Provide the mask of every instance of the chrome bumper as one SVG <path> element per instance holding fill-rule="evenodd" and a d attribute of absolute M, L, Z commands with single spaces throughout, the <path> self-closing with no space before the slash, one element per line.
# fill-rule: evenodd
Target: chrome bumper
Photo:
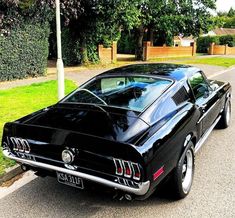
<path fill-rule="evenodd" d="M 150 185 L 150 181 L 143 182 L 138 184 L 138 188 L 135 188 L 119 184 L 100 177 L 95 176 L 80 172 L 75 171 L 68 169 L 47 164 L 30 160 L 24 159 L 17 157 L 13 154 L 7 150 L 3 150 L 3 154 L 7 157 L 18 162 L 26 164 L 31 166 L 45 169 L 50 170 L 61 172 L 73 175 L 88 180 L 108 186 L 113 188 L 119 190 L 137 195 L 142 196 L 140 195 L 145 195 L 149 189 Z"/>

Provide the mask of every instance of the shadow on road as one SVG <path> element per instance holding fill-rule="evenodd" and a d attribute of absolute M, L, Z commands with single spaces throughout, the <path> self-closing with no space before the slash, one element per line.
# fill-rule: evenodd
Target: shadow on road
<path fill-rule="evenodd" d="M 47 178 L 37 178 L 1 200 L 0 208 L 5 205 L 11 203 L 11 208 L 24 208 L 24 211 L 30 210 L 30 211 L 34 210 L 34 213 L 37 214 L 36 211 L 41 209 L 45 210 L 50 209 L 48 210 L 60 211 L 64 214 L 69 214 L 74 211 L 78 211 L 80 216 L 89 216 L 94 215 L 105 207 L 116 207 L 120 209 L 130 207 L 133 209 L 136 207 L 142 207 L 148 205 L 160 206 L 162 205 L 169 204 L 174 201 L 165 198 L 160 194 L 153 194 L 151 197 L 144 201 L 127 201 L 125 200 L 121 201 L 112 198 L 112 194 L 108 192 L 104 192 L 101 190 L 89 190 L 91 189 L 80 190 L 67 186 L 57 183 L 56 178 L 45 177 Z"/>

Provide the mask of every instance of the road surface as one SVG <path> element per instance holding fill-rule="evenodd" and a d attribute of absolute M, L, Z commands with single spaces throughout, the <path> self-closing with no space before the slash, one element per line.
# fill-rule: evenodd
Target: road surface
<path fill-rule="evenodd" d="M 55 217 L 103 217 L 162 217 L 166 218 L 171 217 L 195 217 L 199 218 L 210 217 L 221 217 L 226 218 L 235 217 L 235 101 L 233 96 L 232 103 L 233 105 L 231 126 L 225 130 L 214 130 L 204 145 L 198 153 L 196 157 L 196 164 L 195 175 L 192 189 L 189 195 L 186 199 L 179 201 L 173 201 L 161 195 L 154 195 L 144 201 L 136 201 L 130 202 L 113 200 L 110 195 L 94 191 L 82 191 L 59 184 L 52 178 L 36 178 L 2 198 L 0 193 L 0 217 L 35 217 Z M 213 78 L 225 81 L 229 81 L 235 89 L 235 69 Z"/>

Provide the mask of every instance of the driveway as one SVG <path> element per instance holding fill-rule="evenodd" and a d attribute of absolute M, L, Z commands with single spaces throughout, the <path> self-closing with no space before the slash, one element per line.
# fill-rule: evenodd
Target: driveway
<path fill-rule="evenodd" d="M 163 195 L 155 194 L 145 201 L 136 201 L 130 202 L 113 200 L 111 196 L 98 190 L 92 191 L 87 190 L 81 191 L 57 183 L 55 179 L 47 177 L 45 178 L 36 178 L 2 198 L 0 193 L 0 217 L 38 217 L 104 217 L 162 217 L 166 218 L 171 217 L 193 217 L 198 218 L 211 217 L 230 218 L 235 217 L 235 149 L 234 143 L 235 127 L 235 107 L 232 108 L 232 119 L 231 126 L 225 130 L 214 130 L 204 145 L 198 153 L 196 157 L 196 168 L 193 186 L 190 194 L 186 199 L 179 201 L 171 201 Z M 225 81 L 229 81 L 235 88 L 235 69 L 220 75 L 214 78 Z M 231 103 L 235 105 L 234 96 Z"/>

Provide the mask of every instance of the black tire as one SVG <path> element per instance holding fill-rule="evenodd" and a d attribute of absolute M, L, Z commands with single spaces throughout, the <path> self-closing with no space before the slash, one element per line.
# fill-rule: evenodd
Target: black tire
<path fill-rule="evenodd" d="M 194 153 L 194 146 L 192 142 L 190 141 L 187 145 L 186 149 L 185 150 L 177 164 L 176 168 L 173 170 L 171 180 L 170 182 L 172 190 L 172 196 L 177 200 L 185 198 L 189 193 L 190 192 L 193 180 L 195 166 L 194 165 L 195 156 Z M 190 166 L 191 163 L 191 168 Z"/>
<path fill-rule="evenodd" d="M 231 104 L 230 100 L 227 100 L 225 104 L 225 107 L 222 113 L 221 112 L 221 117 L 216 127 L 220 129 L 224 129 L 228 127 L 230 123 L 231 115 Z"/>

